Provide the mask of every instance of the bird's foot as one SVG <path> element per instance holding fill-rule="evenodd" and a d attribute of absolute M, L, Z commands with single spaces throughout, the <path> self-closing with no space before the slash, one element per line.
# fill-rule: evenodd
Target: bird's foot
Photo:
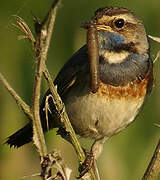
<path fill-rule="evenodd" d="M 85 175 L 87 173 L 88 173 L 89 170 L 93 167 L 94 161 L 94 157 L 92 151 L 88 152 L 85 151 L 86 157 L 85 161 L 79 166 L 79 174 L 80 172 L 79 177 L 76 177 L 79 179 Z"/>

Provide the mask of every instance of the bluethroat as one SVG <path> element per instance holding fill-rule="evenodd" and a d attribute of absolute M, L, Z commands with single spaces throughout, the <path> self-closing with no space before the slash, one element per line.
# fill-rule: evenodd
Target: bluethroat
<path fill-rule="evenodd" d="M 71 123 L 76 133 L 81 136 L 87 138 L 91 138 L 95 140 L 92 146 L 91 150 L 96 160 L 101 152 L 105 140 L 118 133 L 132 123 L 140 112 L 148 95 L 152 91 L 153 77 L 153 67 L 149 52 L 149 44 L 144 26 L 134 13 L 125 8 L 115 7 L 105 7 L 97 10 L 90 22 L 93 23 L 98 33 L 97 40 L 98 38 L 99 54 L 99 63 L 98 67 L 99 71 L 99 84 L 96 92 L 91 92 L 90 80 L 90 68 L 87 45 L 85 45 L 76 52 L 62 68 L 54 81 L 54 83 L 57 87 L 58 92 L 64 103 Z M 11 146 L 18 147 L 30 142 L 32 139 L 32 124 L 31 122 L 9 137 L 6 143 Z M 59 127 L 63 127 L 56 112 L 52 98 L 49 98 L 50 111 L 48 111 L 49 129 Z M 42 125 L 44 132 L 48 131 L 46 121 L 46 115 L 44 110 L 46 97 L 50 94 L 49 89 L 43 99 L 40 109 L 40 114 Z"/>

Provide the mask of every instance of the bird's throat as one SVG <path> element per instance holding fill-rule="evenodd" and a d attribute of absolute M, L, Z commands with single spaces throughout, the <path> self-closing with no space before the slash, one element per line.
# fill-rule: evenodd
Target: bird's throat
<path fill-rule="evenodd" d="M 141 81 L 145 76 L 148 72 L 150 65 L 149 55 L 147 54 L 143 54 L 143 55 L 131 53 L 127 57 L 127 54 L 125 54 L 120 56 L 119 55 L 120 59 L 118 59 L 118 54 L 113 57 L 111 59 L 108 54 L 108 56 L 110 59 L 107 60 L 106 57 L 102 56 L 100 56 L 100 66 L 99 64 L 100 77 L 101 81 L 107 84 L 114 85 L 112 86 L 117 86 L 124 85 L 128 83 L 136 80 Z M 117 63 L 110 63 L 108 61 L 113 61 Z"/>
<path fill-rule="evenodd" d="M 130 53 L 128 51 L 124 51 L 122 50 L 121 52 L 111 51 L 105 51 L 103 54 L 104 59 L 110 64 L 115 63 L 121 63 L 128 57 Z"/>

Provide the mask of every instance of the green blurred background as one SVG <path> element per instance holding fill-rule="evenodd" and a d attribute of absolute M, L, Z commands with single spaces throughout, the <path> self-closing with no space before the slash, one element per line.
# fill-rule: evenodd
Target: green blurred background
<path fill-rule="evenodd" d="M 155 87 L 142 112 L 135 122 L 125 130 L 119 134 L 113 137 L 106 143 L 102 154 L 98 161 L 98 166 L 102 180 L 137 180 L 141 178 L 151 157 L 159 137 L 159 128 L 154 124 L 159 124 L 160 110 L 160 63 L 158 60 L 154 66 L 155 72 Z M 49 70 L 54 78 L 62 66 L 72 54 L 82 46 L 86 40 L 86 31 L 80 28 L 81 23 L 86 21 L 93 16 L 93 12 L 98 8 L 106 6 L 121 6 L 126 7 L 132 10 L 141 18 L 145 25 L 148 34 L 156 36 L 160 36 L 160 0 L 118 0 L 62 0 L 62 4 L 57 16 L 54 34 L 50 49 L 47 63 Z M 35 58 L 29 43 L 25 40 L 18 41 L 17 36 L 21 34 L 12 24 L 15 23 L 14 19 L 12 15 L 17 15 L 25 19 L 33 31 L 32 13 L 42 19 L 47 12 L 52 2 L 51 0 L 27 0 L 23 1 L 19 0 L 1 2 L 0 11 L 0 70 L 23 99 L 30 105 L 33 90 L 34 72 L 36 63 Z M 31 143 L 19 149 L 11 149 L 6 145 L 2 145 L 6 137 L 14 132 L 25 124 L 28 120 L 17 106 L 15 102 L 5 89 L 1 83 L 0 86 L 0 173 L 0 180 L 12 180 L 19 179 L 24 176 L 33 174 L 40 171 L 39 162 L 39 158 L 32 144 Z M 59 149 L 68 167 L 73 169 L 73 180 L 77 174 L 77 166 L 76 155 L 71 146 L 59 137 L 55 136 L 55 131 L 51 131 L 46 137 L 49 152 L 53 149 Z M 156 52 L 160 49 L 160 45 L 151 40 L 151 55 L 153 60 L 156 56 Z M 48 88 L 43 79 L 42 94 Z M 84 145 L 91 142 L 82 140 Z M 27 178 L 30 179 L 41 179 L 40 178 Z"/>

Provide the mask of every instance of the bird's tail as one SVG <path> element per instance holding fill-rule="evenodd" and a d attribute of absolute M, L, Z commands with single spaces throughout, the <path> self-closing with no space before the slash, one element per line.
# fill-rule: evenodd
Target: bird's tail
<path fill-rule="evenodd" d="M 33 124 L 29 123 L 28 124 L 13 134 L 14 135 L 9 136 L 6 142 L 6 144 L 10 145 L 11 148 L 13 146 L 18 148 L 19 147 L 25 144 L 30 142 L 32 139 L 33 134 L 32 129 L 32 125 Z"/>
<path fill-rule="evenodd" d="M 12 135 L 7 138 L 6 144 L 10 145 L 10 147 L 17 147 L 17 148 L 32 141 L 33 133 L 32 122 L 30 121 L 29 123 L 19 130 Z M 49 110 L 48 113 L 48 125 L 47 123 L 46 116 L 46 112 L 44 111 L 45 103 L 46 99 L 45 101 L 47 95 L 50 94 L 50 91 L 47 91 L 46 95 L 45 95 L 41 105 L 40 108 L 40 114 L 41 122 L 44 133 L 49 130 L 55 127 L 57 127 L 55 119 L 57 118 L 57 114 L 54 112 L 56 112 L 55 107 L 53 103 L 52 99 L 49 99 L 50 106 L 48 107 L 52 107 L 52 114 Z"/>

